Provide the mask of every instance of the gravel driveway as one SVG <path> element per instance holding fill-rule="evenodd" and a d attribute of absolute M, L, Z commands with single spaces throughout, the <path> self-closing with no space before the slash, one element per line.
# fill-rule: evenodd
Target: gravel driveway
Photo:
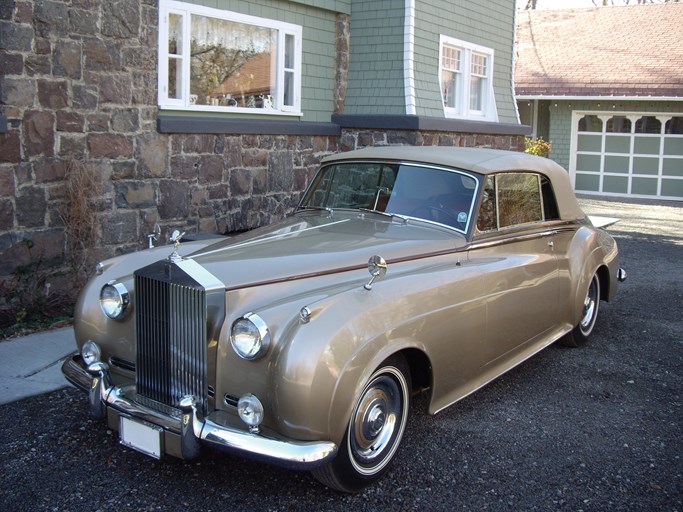
<path fill-rule="evenodd" d="M 609 230 L 618 238 L 624 268 L 630 273 L 615 302 L 601 305 L 601 316 L 590 344 L 578 350 L 551 347 L 475 394 L 433 417 L 424 413 L 425 398 L 417 398 L 404 443 L 391 472 L 378 484 L 355 496 L 339 495 L 320 485 L 306 473 L 291 472 L 223 454 L 209 453 L 201 461 L 189 463 L 173 459 L 157 461 L 122 447 L 104 423 L 88 419 L 85 396 L 71 388 L 0 407 L 0 502 L 3 510 L 81 510 L 85 511 L 162 510 L 166 511 L 223 510 L 273 511 L 278 510 L 445 510 L 683 511 L 683 413 L 680 405 L 683 388 L 683 206 L 679 203 L 628 203 L 582 199 L 586 212 L 623 219 Z"/>

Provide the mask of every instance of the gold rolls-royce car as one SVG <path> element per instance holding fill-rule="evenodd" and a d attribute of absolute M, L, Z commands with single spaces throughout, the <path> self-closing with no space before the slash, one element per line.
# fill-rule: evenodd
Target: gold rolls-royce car
<path fill-rule="evenodd" d="M 354 492 L 366 487 L 387 471 L 404 435 L 412 394 L 427 390 L 429 413 L 436 414 L 556 341 L 575 346 L 583 344 L 594 329 L 601 300 L 612 300 L 626 272 L 619 268 L 617 247 L 612 237 L 594 226 L 578 205 L 566 171 L 552 161 L 520 153 L 481 149 L 394 146 L 359 150 L 327 157 L 293 214 L 281 222 L 233 237 L 181 242 L 176 232 L 172 244 L 103 261 L 79 298 L 74 328 L 79 352 L 65 362 L 62 370 L 69 381 L 88 393 L 90 414 L 105 419 L 125 445 L 157 458 L 168 455 L 189 459 L 199 456 L 201 447 L 221 449 L 292 468 L 310 470 L 317 479 L 336 490 Z"/>

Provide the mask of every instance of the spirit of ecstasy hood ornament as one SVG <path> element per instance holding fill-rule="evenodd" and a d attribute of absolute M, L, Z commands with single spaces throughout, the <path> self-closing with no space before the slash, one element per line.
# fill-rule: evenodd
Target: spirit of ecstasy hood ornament
<path fill-rule="evenodd" d="M 178 252 L 178 251 L 182 237 L 185 235 L 185 232 L 179 232 L 178 230 L 174 230 L 169 240 L 174 243 L 174 249 L 173 253 L 169 256 L 169 260 L 173 262 L 177 262 L 182 260 L 182 256 Z"/>

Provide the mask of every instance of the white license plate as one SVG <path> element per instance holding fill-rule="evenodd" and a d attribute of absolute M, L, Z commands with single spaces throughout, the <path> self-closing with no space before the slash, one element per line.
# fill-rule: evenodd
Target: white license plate
<path fill-rule="evenodd" d="M 162 455 L 161 445 L 163 428 L 144 422 L 138 421 L 125 416 L 120 416 L 120 443 L 159 460 Z"/>

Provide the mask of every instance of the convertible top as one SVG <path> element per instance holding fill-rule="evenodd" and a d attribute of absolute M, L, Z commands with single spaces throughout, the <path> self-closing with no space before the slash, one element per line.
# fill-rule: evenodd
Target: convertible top
<path fill-rule="evenodd" d="M 322 160 L 322 164 L 352 160 L 385 160 L 427 163 L 466 170 L 485 175 L 498 172 L 511 171 L 531 171 L 541 173 L 549 178 L 553 186 L 562 220 L 576 220 L 586 218 L 578 204 L 567 171 L 552 160 L 524 153 L 484 148 L 467 148 L 443 146 L 377 146 L 331 155 Z"/>

